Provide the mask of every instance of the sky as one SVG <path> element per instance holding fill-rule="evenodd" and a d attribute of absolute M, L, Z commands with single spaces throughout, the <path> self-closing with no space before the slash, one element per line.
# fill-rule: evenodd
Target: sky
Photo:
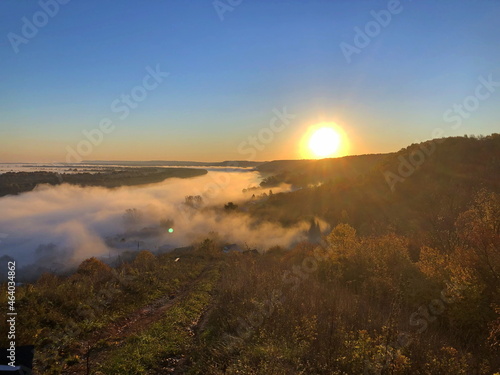
<path fill-rule="evenodd" d="M 490 134 L 499 131 L 500 67 L 500 1 L 388 0 L 280 0 L 104 1 L 51 0 L 33 1 L 3 0 L 0 5 L 0 162 L 76 162 L 84 160 L 187 160 L 206 161 L 294 159 L 312 156 L 304 151 L 304 137 L 321 124 L 331 124 L 341 133 L 342 145 L 336 156 L 396 151 L 410 144 L 438 137 L 471 134 Z"/>

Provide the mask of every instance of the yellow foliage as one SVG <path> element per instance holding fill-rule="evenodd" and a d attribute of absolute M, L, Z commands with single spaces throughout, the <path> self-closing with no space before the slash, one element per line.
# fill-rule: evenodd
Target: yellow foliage
<path fill-rule="evenodd" d="M 423 246 L 421 249 L 419 262 L 417 264 L 418 268 L 427 276 L 438 281 L 443 281 L 446 279 L 449 260 L 447 255 L 439 251 L 427 246 Z"/>
<path fill-rule="evenodd" d="M 347 224 L 340 224 L 335 227 L 327 237 L 327 241 L 331 248 L 333 254 L 340 256 L 347 255 L 353 252 L 356 248 L 358 243 L 356 237 L 356 230 Z"/>

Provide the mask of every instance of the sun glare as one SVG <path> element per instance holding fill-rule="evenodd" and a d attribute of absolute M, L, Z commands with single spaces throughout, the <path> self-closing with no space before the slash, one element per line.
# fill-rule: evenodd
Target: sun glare
<path fill-rule="evenodd" d="M 347 140 L 343 131 L 337 126 L 333 124 L 320 124 L 309 128 L 302 141 L 302 156 L 306 158 L 317 158 L 315 159 L 340 156 L 346 155 Z"/>
<path fill-rule="evenodd" d="M 340 136 L 333 128 L 323 127 L 314 132 L 309 141 L 309 147 L 314 154 L 318 157 L 326 157 L 332 155 L 336 153 L 340 145 Z"/>

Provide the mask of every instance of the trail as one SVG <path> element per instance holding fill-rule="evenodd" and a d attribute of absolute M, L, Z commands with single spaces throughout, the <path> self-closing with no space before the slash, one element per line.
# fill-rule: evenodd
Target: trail
<path fill-rule="evenodd" d="M 213 299 L 198 320 L 193 328 L 193 333 L 196 339 L 200 336 L 205 330 L 212 312 L 216 308 L 216 304 Z M 180 359 L 176 361 L 175 365 L 171 374 L 174 375 L 181 375 L 185 373 L 189 368 L 191 362 L 191 358 L 190 353 L 185 353 L 185 355 Z M 216 289 L 218 290 L 221 284 L 221 278 L 219 278 Z"/>
<path fill-rule="evenodd" d="M 171 308 L 185 297 L 191 290 L 194 285 L 202 279 L 214 265 L 209 265 L 195 278 L 174 295 L 166 295 L 158 299 L 147 305 L 142 307 L 131 313 L 128 316 L 110 324 L 102 330 L 96 333 L 87 341 L 91 343 L 105 342 L 109 344 L 106 348 L 94 349 L 90 348 L 90 356 L 88 348 L 82 348 L 79 354 L 83 361 L 66 369 L 60 374 L 65 375 L 76 375 L 93 374 L 92 369 L 95 369 L 95 365 L 104 361 L 109 351 L 119 346 L 129 337 L 145 330 L 153 324 L 161 319 Z M 90 372 L 86 368 L 89 364 Z"/>

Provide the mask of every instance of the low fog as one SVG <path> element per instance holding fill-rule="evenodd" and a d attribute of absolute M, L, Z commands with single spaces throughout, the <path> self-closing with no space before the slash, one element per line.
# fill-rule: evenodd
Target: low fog
<path fill-rule="evenodd" d="M 62 272 L 77 265 L 84 259 L 91 257 L 112 258 L 128 250 L 149 250 L 155 252 L 162 252 L 189 245 L 207 238 L 210 232 L 216 232 L 223 243 L 236 244 L 241 248 L 255 248 L 262 252 L 275 245 L 288 246 L 306 238 L 310 222 L 302 222 L 291 228 L 285 228 L 275 223 L 265 222 L 256 222 L 247 214 L 242 203 L 249 200 L 254 193 L 257 197 L 268 190 L 252 190 L 242 193 L 243 189 L 259 185 L 259 175 L 255 172 L 210 172 L 205 176 L 188 179 L 170 179 L 156 184 L 110 189 L 98 187 L 82 187 L 64 184 L 57 186 L 40 185 L 34 191 L 15 196 L 0 197 L 0 234 L 0 258 L 10 257 L 15 259 L 19 267 L 25 267 L 26 273 L 37 273 L 43 270 Z M 185 204 L 185 196 L 202 196 L 203 203 Z M 224 204 L 231 201 L 241 206 L 238 210 L 224 210 Z M 288 185 L 273 189 L 274 193 L 290 190 Z"/>

